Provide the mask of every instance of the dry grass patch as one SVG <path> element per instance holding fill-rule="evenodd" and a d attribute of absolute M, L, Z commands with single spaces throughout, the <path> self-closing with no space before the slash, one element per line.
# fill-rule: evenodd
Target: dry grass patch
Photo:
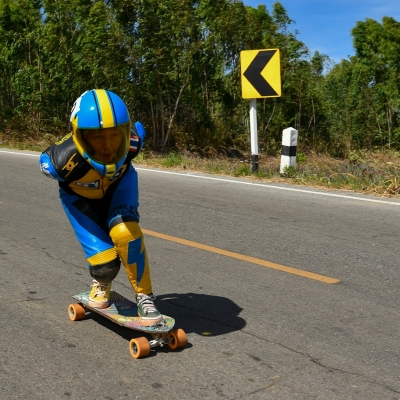
<path fill-rule="evenodd" d="M 382 196 L 391 197 L 400 195 L 400 155 L 395 152 L 361 154 L 358 158 L 342 159 L 335 158 L 328 155 L 318 155 L 314 153 L 298 154 L 296 167 L 287 169 L 283 177 L 280 173 L 280 156 L 268 156 L 263 154 L 259 155 L 259 172 L 252 175 L 251 157 L 240 159 L 229 158 L 225 157 L 203 158 L 193 155 L 173 152 L 165 155 L 149 152 L 143 152 L 134 162 L 138 164 L 159 168 L 168 168 L 180 171 L 193 171 L 239 177 L 245 177 L 249 179 L 272 182 L 279 182 L 310 186 L 322 188 L 341 190 L 348 190 Z"/>

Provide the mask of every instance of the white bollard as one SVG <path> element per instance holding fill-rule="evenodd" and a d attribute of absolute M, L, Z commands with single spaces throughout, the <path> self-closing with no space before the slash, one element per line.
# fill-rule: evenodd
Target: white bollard
<path fill-rule="evenodd" d="M 291 167 L 296 165 L 296 156 L 298 135 L 298 131 L 291 127 L 283 130 L 282 141 L 281 163 L 280 166 L 280 173 L 283 174 L 285 173 L 285 168 Z"/>

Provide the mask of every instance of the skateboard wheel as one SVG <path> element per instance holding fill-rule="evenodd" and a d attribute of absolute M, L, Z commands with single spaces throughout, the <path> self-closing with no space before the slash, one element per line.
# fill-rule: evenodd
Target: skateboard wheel
<path fill-rule="evenodd" d="M 169 332 L 167 336 L 168 340 L 168 344 L 169 348 L 174 349 L 185 347 L 187 343 L 187 338 L 186 334 L 183 329 L 179 329 Z"/>
<path fill-rule="evenodd" d="M 74 303 L 68 306 L 68 313 L 69 317 L 72 321 L 76 321 L 84 319 L 86 311 L 84 307 L 80 304 Z"/>
<path fill-rule="evenodd" d="M 129 344 L 129 349 L 132 356 L 132 357 L 136 358 L 140 358 L 145 357 L 150 354 L 150 345 L 148 341 L 145 337 L 140 337 L 136 339 L 132 339 Z"/>

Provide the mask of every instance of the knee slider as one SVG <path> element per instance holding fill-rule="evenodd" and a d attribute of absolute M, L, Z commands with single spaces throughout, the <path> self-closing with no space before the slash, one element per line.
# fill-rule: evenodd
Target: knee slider
<path fill-rule="evenodd" d="M 89 266 L 90 275 L 100 283 L 108 283 L 112 281 L 117 275 L 120 269 L 120 265 L 121 263 L 119 258 L 114 259 L 114 260 L 98 265 L 93 266 Z"/>

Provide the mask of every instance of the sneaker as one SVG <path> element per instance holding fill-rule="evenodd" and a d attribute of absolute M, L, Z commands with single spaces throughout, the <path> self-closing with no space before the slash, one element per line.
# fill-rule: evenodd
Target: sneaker
<path fill-rule="evenodd" d="M 93 280 L 92 284 L 92 288 L 88 298 L 88 302 L 89 306 L 97 308 L 101 308 L 101 309 L 109 307 L 109 302 L 111 287 L 111 283 L 100 283 L 96 280 Z"/>
<path fill-rule="evenodd" d="M 162 316 L 160 312 L 159 312 L 154 304 L 155 297 L 152 293 L 148 295 L 139 292 L 136 296 L 137 310 L 139 316 L 141 320 L 141 323 L 147 326 L 150 326 L 162 320 Z"/>

